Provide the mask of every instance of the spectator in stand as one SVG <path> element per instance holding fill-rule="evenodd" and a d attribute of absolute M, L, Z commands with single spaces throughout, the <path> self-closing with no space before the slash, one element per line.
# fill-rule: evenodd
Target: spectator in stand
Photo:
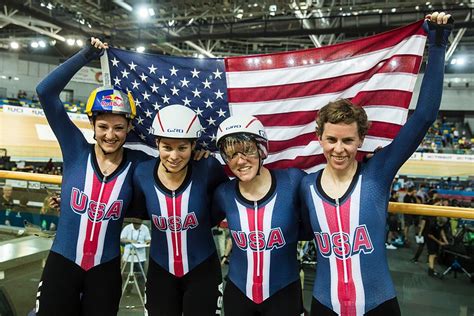
<path fill-rule="evenodd" d="M 410 246 L 409 233 L 410 228 L 412 225 L 417 226 L 418 224 L 418 216 L 410 214 L 404 214 L 404 226 L 403 228 L 405 241 L 405 245 L 408 247 Z M 418 202 L 416 195 L 416 189 L 414 186 L 410 186 L 412 187 L 409 187 L 407 193 L 404 197 L 403 199 L 403 203 L 410 203 L 417 204 Z"/>
<path fill-rule="evenodd" d="M 416 194 L 417 198 L 419 198 L 419 199 L 422 204 L 426 204 L 428 202 L 428 198 L 427 189 L 425 184 L 420 184 L 420 186 Z"/>
<path fill-rule="evenodd" d="M 430 223 L 436 219 L 433 217 L 428 216 L 424 216 L 420 218 L 420 219 L 418 227 L 418 231 L 416 237 L 416 242 L 418 246 L 417 250 L 414 256 L 411 260 L 412 262 L 417 263 L 418 263 L 419 258 L 421 255 L 428 238 L 428 227 L 430 227 Z M 441 205 L 441 201 L 439 198 L 435 198 L 432 202 L 431 204 L 434 205 Z"/>
<path fill-rule="evenodd" d="M 52 158 L 50 158 L 46 164 L 43 170 L 43 172 L 48 174 L 48 173 L 52 172 L 53 168 L 54 168 L 54 164 L 52 160 Z"/>
<path fill-rule="evenodd" d="M 9 218 L 14 206 L 13 197 L 12 199 L 13 188 L 9 185 L 5 185 L 3 188 L 3 192 L 2 196 L 0 200 L 0 224 L 3 225 L 10 225 L 10 221 Z"/>
<path fill-rule="evenodd" d="M 56 193 L 48 191 L 48 195 L 44 198 L 43 204 L 40 211 L 40 227 L 44 230 L 56 231 L 57 227 L 59 212 L 59 205 L 57 202 L 58 196 Z M 50 203 L 54 201 L 55 204 Z"/>
<path fill-rule="evenodd" d="M 398 236 L 398 218 L 397 214 L 389 213 L 388 212 L 387 222 L 388 230 L 387 234 L 386 249 L 394 250 L 398 248 L 392 244 L 394 239 Z M 391 191 L 391 196 L 389 200 L 391 202 L 398 202 L 398 192 L 394 190 Z"/>
<path fill-rule="evenodd" d="M 435 261 L 440 247 L 448 245 L 445 231 L 445 227 L 448 221 L 447 217 L 436 217 L 436 220 L 431 221 L 428 227 L 427 232 L 427 237 L 428 237 L 426 241 L 429 255 L 428 260 L 429 269 L 428 270 L 428 276 L 440 276 L 434 269 Z"/>

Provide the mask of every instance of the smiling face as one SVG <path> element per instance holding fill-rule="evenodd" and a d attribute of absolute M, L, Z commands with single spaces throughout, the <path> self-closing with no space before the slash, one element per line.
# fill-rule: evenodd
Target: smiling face
<path fill-rule="evenodd" d="M 192 151 L 195 145 L 194 143 L 187 139 L 158 138 L 156 142 L 159 153 L 160 160 L 163 165 L 169 172 L 174 173 L 178 172 L 182 170 L 186 167 L 190 160 L 192 155 Z"/>
<path fill-rule="evenodd" d="M 260 166 L 260 158 L 257 146 L 254 141 L 242 141 L 225 146 L 223 150 L 225 155 L 227 164 L 232 172 L 239 180 L 243 182 L 250 181 L 256 177 Z"/>
<path fill-rule="evenodd" d="M 127 134 L 131 127 L 130 122 L 123 115 L 108 113 L 104 113 L 97 116 L 93 124 L 94 131 L 97 144 L 102 150 L 106 154 L 110 154 L 115 152 L 120 149 L 123 145 L 125 141 Z"/>
<path fill-rule="evenodd" d="M 357 150 L 362 144 L 363 140 L 359 136 L 357 122 L 350 123 L 352 124 L 338 123 L 339 124 L 325 123 L 324 126 L 323 133 L 320 137 L 319 141 L 328 164 L 327 167 L 340 171 L 345 170 L 351 166 L 355 161 Z"/>

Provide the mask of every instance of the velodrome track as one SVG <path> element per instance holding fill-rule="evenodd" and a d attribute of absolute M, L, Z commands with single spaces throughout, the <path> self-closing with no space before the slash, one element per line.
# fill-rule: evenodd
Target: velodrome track
<path fill-rule="evenodd" d="M 57 160 L 61 160 L 61 154 L 59 146 L 56 139 L 49 126 L 47 120 L 43 117 L 0 112 L 0 124 L 1 128 L 0 139 L 0 148 L 6 148 L 9 155 L 15 159 L 30 160 L 40 160 L 44 161 L 50 158 Z M 399 174 L 405 175 L 424 176 L 452 177 L 461 176 L 474 176 L 474 164 L 470 162 L 421 161 L 415 160 L 410 160 L 401 168 Z M 92 132 L 88 121 L 75 120 L 74 122 L 83 132 L 90 141 L 92 138 Z"/>
<path fill-rule="evenodd" d="M 16 114 L 0 112 L 0 124 L 1 128 L 0 139 L 0 148 L 6 148 L 9 156 L 15 159 L 30 160 L 47 160 L 52 157 L 55 160 L 62 160 L 61 152 L 57 141 L 45 117 Z M 90 125 L 88 121 L 74 121 L 75 125 L 81 129 L 88 139 L 92 139 L 92 133 Z"/>

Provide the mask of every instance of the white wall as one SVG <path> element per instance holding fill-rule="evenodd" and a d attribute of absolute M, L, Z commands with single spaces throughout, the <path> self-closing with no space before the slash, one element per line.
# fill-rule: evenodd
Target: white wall
<path fill-rule="evenodd" d="M 38 83 L 59 64 L 59 59 L 51 59 L 49 63 L 43 63 L 21 59 L 20 59 L 18 54 L 10 53 L 0 53 L 0 84 L 0 88 L 6 88 L 7 97 L 16 97 L 18 90 L 23 90 L 27 92 L 27 96 L 31 98 Z M 91 84 L 74 82 L 70 82 L 65 88 L 68 89 L 73 90 L 74 100 L 86 101 L 89 94 L 97 85 Z M 18 77 L 20 80 L 14 80 L 14 77 Z M 1 76 L 5 76 L 8 78 L 6 79 L 1 78 Z"/>

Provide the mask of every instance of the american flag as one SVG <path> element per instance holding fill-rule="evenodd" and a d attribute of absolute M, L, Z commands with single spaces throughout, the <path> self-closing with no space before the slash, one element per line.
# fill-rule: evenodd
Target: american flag
<path fill-rule="evenodd" d="M 151 123 L 158 110 L 168 105 L 179 104 L 189 106 L 198 113 L 204 132 L 198 142 L 201 148 L 215 150 L 215 138 L 217 126 L 230 115 L 250 114 L 259 118 L 266 128 L 270 146 L 269 155 L 265 162 L 268 168 L 296 167 L 308 171 L 316 170 L 320 164 L 325 162 L 321 148 L 315 137 L 315 116 L 318 110 L 329 102 L 342 98 L 351 99 L 353 103 L 364 107 L 372 124 L 358 157 L 371 152 L 379 145 L 386 146 L 395 136 L 407 118 L 408 109 L 425 47 L 426 36 L 420 21 L 404 27 L 377 35 L 326 47 L 281 53 L 225 58 L 198 58 L 176 57 L 137 53 L 112 48 L 108 50 L 108 68 L 113 85 L 132 91 L 137 107 L 137 116 L 133 122 L 134 128 L 127 141 L 128 145 L 156 155 L 154 140 L 151 130 Z"/>

